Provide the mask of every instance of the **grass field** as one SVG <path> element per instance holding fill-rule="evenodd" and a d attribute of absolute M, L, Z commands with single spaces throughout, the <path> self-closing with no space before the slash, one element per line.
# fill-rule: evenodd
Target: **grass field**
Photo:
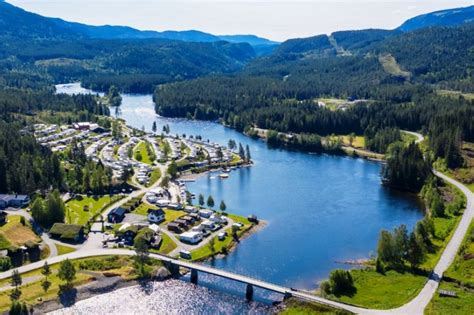
<path fill-rule="evenodd" d="M 411 73 L 407 71 L 402 70 L 394 57 L 390 54 L 387 54 L 379 56 L 379 61 L 386 72 L 395 76 L 403 77 L 408 79 L 411 75 Z"/>
<path fill-rule="evenodd" d="M 474 306 L 474 291 L 471 289 L 464 288 L 454 283 L 441 282 L 440 289 L 443 289 L 456 292 L 457 297 L 440 297 L 437 293 L 433 298 L 430 303 L 425 310 L 425 314 L 434 315 L 456 314 L 457 315 L 469 315 L 473 314 Z"/>
<path fill-rule="evenodd" d="M 161 234 L 162 238 L 162 243 L 159 249 L 160 250 L 151 250 L 151 252 L 156 252 L 164 254 L 167 254 L 174 250 L 177 246 L 177 244 L 167 235 L 163 233 Z"/>
<path fill-rule="evenodd" d="M 352 143 L 352 147 L 359 148 L 363 149 L 365 146 L 365 137 L 363 136 L 355 136 Z M 350 136 L 348 135 L 344 135 L 343 137 L 342 135 L 343 143 L 346 145 L 350 146 Z"/>
<path fill-rule="evenodd" d="M 459 91 L 447 90 L 437 90 L 437 94 L 439 95 L 453 97 L 457 97 L 462 96 L 466 99 L 470 100 L 474 100 L 474 93 L 463 93 Z"/>
<path fill-rule="evenodd" d="M 112 203 L 117 201 L 124 197 L 120 196 L 115 196 L 111 197 L 108 195 L 103 196 L 95 198 L 95 197 L 84 196 L 74 199 L 73 199 L 66 203 L 66 223 L 71 224 L 76 224 L 83 225 L 87 223 L 91 218 L 98 214 L 106 207 Z M 83 210 L 86 205 L 88 209 L 87 211 Z"/>
<path fill-rule="evenodd" d="M 425 314 L 472 314 L 472 310 L 474 309 L 474 278 L 474 222 L 471 222 L 470 228 L 454 261 L 445 273 L 445 277 L 448 279 L 453 279 L 457 282 L 452 282 L 442 281 L 440 285 L 440 289 L 454 291 L 458 296 L 454 298 L 450 297 L 441 297 L 437 294 L 435 295 L 425 311 Z"/>
<path fill-rule="evenodd" d="M 284 309 L 278 314 L 285 315 L 299 315 L 322 314 L 329 314 L 327 315 L 335 314 L 340 315 L 353 314 L 347 311 L 331 308 L 331 307 L 315 303 L 305 302 L 292 298 L 284 302 Z"/>
<path fill-rule="evenodd" d="M 143 141 L 142 140 L 136 147 L 134 151 L 134 157 L 136 160 L 136 155 L 139 151 L 142 157 L 142 158 L 140 162 L 151 165 L 153 162 L 150 157 L 147 150 L 147 143 Z"/>
<path fill-rule="evenodd" d="M 149 182 L 146 186 L 148 187 L 152 185 L 158 181 L 161 177 L 161 170 L 158 168 L 154 168 L 151 173 Z"/>
<path fill-rule="evenodd" d="M 76 249 L 72 247 L 67 246 L 59 244 L 55 244 L 58 251 L 58 255 L 61 255 L 76 251 Z"/>
<path fill-rule="evenodd" d="M 73 261 L 76 267 L 76 278 L 73 283 L 76 286 L 93 281 L 93 276 L 86 274 L 80 272 L 81 266 L 86 270 L 95 271 L 106 271 L 121 276 L 126 279 L 134 279 L 132 264 L 132 259 L 129 257 L 103 256 L 105 257 L 87 258 Z M 42 278 L 41 269 L 38 269 L 22 274 L 23 279 L 30 277 L 39 277 L 38 281 L 26 284 L 21 287 L 22 294 L 20 300 L 30 305 L 37 304 L 40 297 L 43 301 L 57 299 L 59 289 L 59 285 L 63 283 L 57 276 L 59 264 L 50 265 L 52 274 L 49 278 L 52 284 L 47 293 L 45 293 L 41 285 Z M 11 305 L 10 296 L 11 290 L 7 290 L 0 292 L 0 312 L 8 311 Z M 0 287 L 10 284 L 11 279 L 0 280 Z M 111 258 L 115 262 L 112 266 L 110 262 Z"/>
<path fill-rule="evenodd" d="M 28 222 L 25 222 L 25 226 L 21 222 L 21 216 L 13 215 L 7 215 L 7 223 L 0 227 L 0 248 L 4 249 L 9 247 L 14 246 L 18 247 L 23 245 L 28 242 L 38 243 L 42 240 L 33 232 Z"/>
<path fill-rule="evenodd" d="M 360 306 L 378 309 L 387 309 L 397 307 L 402 305 L 413 298 L 421 289 L 426 280 L 426 276 L 414 275 L 410 273 L 400 273 L 390 270 L 384 275 L 378 273 L 372 270 L 352 270 L 352 276 L 357 290 L 354 296 L 350 297 L 346 296 L 341 296 L 338 300 L 347 303 L 354 304 Z"/>
<path fill-rule="evenodd" d="M 232 235 L 232 228 L 226 229 L 227 235 L 224 240 L 220 241 L 217 236 L 214 239 L 214 251 L 213 253 L 209 245 L 203 246 L 191 252 L 192 260 L 202 260 L 222 251 L 223 248 L 229 249 L 233 246 L 234 242 Z M 239 222 L 245 225 L 236 233 L 239 237 L 241 236 L 252 227 L 252 223 L 247 220 L 249 219 L 236 215 L 229 214 L 228 217 L 232 219 L 235 222 Z"/>

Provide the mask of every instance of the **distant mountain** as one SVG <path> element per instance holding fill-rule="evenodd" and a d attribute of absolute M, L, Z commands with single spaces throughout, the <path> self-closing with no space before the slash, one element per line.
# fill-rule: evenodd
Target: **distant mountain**
<path fill-rule="evenodd" d="M 272 46 L 278 43 L 252 35 L 240 35 L 218 36 L 196 30 L 180 31 L 165 31 L 161 32 L 148 30 L 143 31 L 127 26 L 114 26 L 110 25 L 96 26 L 73 22 L 65 21 L 61 19 L 45 17 L 34 13 L 29 12 L 0 0 L 0 35 L 9 35 L 21 37 L 40 38 L 80 38 L 103 39 L 146 39 L 155 38 L 175 40 L 190 42 L 217 42 L 222 40 L 234 43 L 248 43 L 253 46 Z"/>
<path fill-rule="evenodd" d="M 465 23 L 474 22 L 474 6 L 468 7 L 451 9 L 439 11 L 417 16 L 408 20 L 399 27 L 397 29 L 405 32 L 427 27 L 436 26 L 455 26 L 460 25 Z"/>

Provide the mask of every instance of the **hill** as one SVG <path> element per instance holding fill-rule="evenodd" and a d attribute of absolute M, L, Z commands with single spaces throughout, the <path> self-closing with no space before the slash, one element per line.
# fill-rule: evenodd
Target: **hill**
<path fill-rule="evenodd" d="M 195 30 L 179 31 L 175 31 L 171 30 L 162 32 L 149 30 L 140 30 L 126 26 L 115 26 L 111 25 L 95 26 L 74 22 L 70 22 L 57 18 L 50 18 L 26 11 L 22 9 L 0 0 L 0 34 L 32 38 L 79 38 L 102 39 L 162 39 L 177 40 L 189 42 L 215 42 L 223 40 L 234 43 L 248 43 L 253 46 L 273 46 L 278 43 L 252 35 L 225 35 L 219 36 Z"/>
<path fill-rule="evenodd" d="M 436 26 L 455 26 L 460 25 L 465 23 L 474 22 L 474 6 L 469 6 L 469 7 L 444 10 L 433 12 L 426 14 L 417 16 L 408 20 L 401 25 L 397 29 L 405 32 L 427 27 Z"/>

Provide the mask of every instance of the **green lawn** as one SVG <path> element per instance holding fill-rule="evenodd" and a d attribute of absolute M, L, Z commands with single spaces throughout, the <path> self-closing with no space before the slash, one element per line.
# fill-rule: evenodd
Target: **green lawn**
<path fill-rule="evenodd" d="M 162 209 L 165 213 L 165 221 L 160 224 L 160 225 L 164 225 L 169 223 L 169 222 L 173 221 L 178 218 L 187 214 L 187 213 L 183 211 L 167 209 Z M 148 210 L 151 209 L 156 209 L 158 208 L 154 206 L 146 203 L 142 203 L 141 205 L 136 208 L 133 212 L 133 213 L 145 216 L 149 215 L 148 214 Z"/>
<path fill-rule="evenodd" d="M 353 313 L 343 310 L 335 309 L 328 306 L 323 305 L 309 302 L 305 302 L 292 298 L 284 302 L 284 309 L 278 314 L 285 315 L 299 315 L 322 314 L 327 314 L 329 315 L 334 314 L 343 315 L 347 314 L 351 314 Z"/>
<path fill-rule="evenodd" d="M 76 251 L 76 249 L 72 247 L 59 244 L 55 244 L 58 251 L 58 255 L 61 255 Z"/>
<path fill-rule="evenodd" d="M 101 212 L 105 208 L 111 204 L 123 198 L 123 196 L 117 196 L 110 197 L 109 195 L 105 195 L 100 197 L 84 196 L 77 197 L 76 199 L 73 199 L 66 203 L 66 223 L 71 224 L 76 224 L 83 225 L 87 223 L 90 219 Z M 88 210 L 83 209 L 86 206 L 88 206 Z"/>
<path fill-rule="evenodd" d="M 161 170 L 158 168 L 154 168 L 151 173 L 149 182 L 146 186 L 148 187 L 152 185 L 158 181 L 161 177 Z"/>
<path fill-rule="evenodd" d="M 362 148 L 365 148 L 365 137 L 363 136 L 355 136 L 352 143 L 352 147 L 364 149 Z M 350 144 L 349 137 L 350 139 L 349 135 L 343 135 L 342 138 L 344 144 L 349 146 Z"/>
<path fill-rule="evenodd" d="M 381 309 L 388 309 L 397 307 L 402 305 L 416 296 L 421 289 L 426 280 L 426 276 L 414 275 L 410 273 L 400 273 L 390 270 L 384 275 L 378 273 L 371 269 L 366 270 L 352 270 L 352 276 L 357 290 L 354 296 L 350 297 L 346 296 L 341 296 L 338 300 L 347 303 L 370 308 Z"/>
<path fill-rule="evenodd" d="M 463 288 L 453 283 L 442 282 L 439 288 L 456 292 L 457 296 L 456 298 L 448 297 L 440 297 L 439 294 L 435 294 L 435 295 L 425 310 L 425 314 L 434 315 L 456 314 L 457 315 L 469 315 L 473 314 L 474 306 L 474 291 L 470 289 Z"/>
<path fill-rule="evenodd" d="M 457 255 L 454 261 L 448 269 L 445 274 L 445 276 L 455 279 L 469 286 L 474 287 L 474 220 L 470 226 L 469 231 L 466 236 L 461 247 L 460 251 Z"/>
<path fill-rule="evenodd" d="M 233 229 L 229 228 L 225 230 L 227 234 L 226 238 L 222 241 L 219 240 L 217 236 L 213 238 L 215 242 L 214 247 L 214 254 L 211 250 L 210 246 L 208 245 L 203 246 L 191 252 L 192 260 L 202 260 L 222 251 L 223 247 L 229 249 L 234 245 L 234 241 L 232 235 L 232 230 Z M 237 222 L 244 224 L 244 226 L 236 234 L 240 237 L 247 231 L 252 227 L 252 223 L 245 218 L 241 216 L 229 214 L 228 217 Z"/>
<path fill-rule="evenodd" d="M 147 150 L 147 142 L 141 141 L 136 147 L 134 151 L 134 157 L 137 161 L 137 158 L 136 157 L 139 151 L 142 157 L 142 158 L 140 161 L 140 162 L 151 165 L 153 162 L 150 157 Z"/>
<path fill-rule="evenodd" d="M 23 245 L 28 242 L 39 243 L 41 240 L 33 231 L 30 226 L 30 225 L 26 219 L 24 226 L 21 222 L 21 216 L 15 215 L 7 215 L 7 223 L 1 226 L 0 227 L 0 248 L 3 249 L 9 248 L 12 245 L 18 247 Z"/>
<path fill-rule="evenodd" d="M 161 234 L 162 238 L 162 243 L 159 249 L 160 250 L 151 250 L 151 252 L 155 252 L 165 254 L 167 254 L 174 250 L 177 246 L 177 244 L 167 235 L 163 233 Z"/>

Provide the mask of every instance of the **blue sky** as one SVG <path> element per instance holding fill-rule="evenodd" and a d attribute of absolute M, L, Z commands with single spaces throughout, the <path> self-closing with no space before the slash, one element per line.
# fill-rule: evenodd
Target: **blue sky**
<path fill-rule="evenodd" d="M 139 29 L 164 30 L 182 30 L 195 29 L 215 34 L 254 34 L 275 40 L 282 41 L 289 38 L 304 37 L 341 30 L 369 28 L 395 28 L 408 18 L 436 10 L 473 5 L 474 0 L 440 0 L 394 0 L 390 1 L 380 0 L 299 0 L 294 1 L 284 0 L 261 0 L 257 1 L 245 0 L 210 0 L 204 1 L 194 0 L 30 0 L 6 0 L 8 2 L 33 12 L 52 17 L 59 17 L 67 20 L 96 25 L 110 24 L 115 25 L 128 25 Z"/>

